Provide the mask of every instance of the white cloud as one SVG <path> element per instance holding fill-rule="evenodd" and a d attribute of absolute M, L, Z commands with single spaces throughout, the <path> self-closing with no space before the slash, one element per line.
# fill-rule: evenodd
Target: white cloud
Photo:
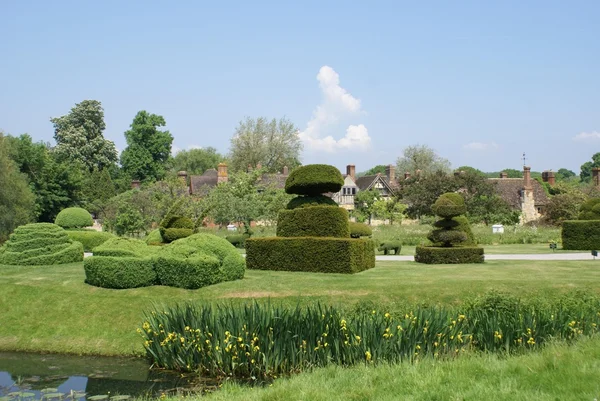
<path fill-rule="evenodd" d="M 311 149 L 329 152 L 334 152 L 340 150 L 366 150 L 370 148 L 371 142 L 367 129 L 363 124 L 357 125 L 350 125 L 346 130 L 346 135 L 337 141 L 330 133 L 341 119 L 356 115 L 362 112 L 360 100 L 354 97 L 345 89 L 340 86 L 339 74 L 329 66 L 322 66 L 319 71 L 317 78 L 323 97 L 321 104 L 317 106 L 312 117 L 308 122 L 305 130 L 299 133 L 300 139 Z"/>
<path fill-rule="evenodd" d="M 477 151 L 481 151 L 498 149 L 500 147 L 494 142 L 488 143 L 476 142 L 472 142 L 465 145 L 463 145 L 463 149 Z"/>
<path fill-rule="evenodd" d="M 593 132 L 588 132 L 590 133 L 584 132 L 577 134 L 574 138 L 573 136 L 573 140 L 583 142 L 590 142 L 600 140 L 600 132 L 595 131 Z"/>

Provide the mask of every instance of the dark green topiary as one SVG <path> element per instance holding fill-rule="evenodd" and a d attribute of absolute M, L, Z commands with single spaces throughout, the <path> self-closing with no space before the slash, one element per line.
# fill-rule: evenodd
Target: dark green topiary
<path fill-rule="evenodd" d="M 456 229 L 465 233 L 466 235 L 466 240 L 460 245 L 467 246 L 473 246 L 477 244 L 469 222 L 466 216 L 460 216 L 452 217 L 452 221 L 459 223 L 456 227 Z"/>
<path fill-rule="evenodd" d="M 401 254 L 400 253 L 402 246 L 400 241 L 385 241 L 379 244 L 378 251 L 383 251 L 385 256 L 386 255 L 393 250 L 395 255 Z"/>
<path fill-rule="evenodd" d="M 452 264 L 475 263 L 484 263 L 484 249 L 479 247 L 441 247 L 437 247 L 417 246 L 415 252 L 415 261 L 420 263 L 431 264 Z"/>
<path fill-rule="evenodd" d="M 438 198 L 432 207 L 432 211 L 437 215 L 443 218 L 450 218 L 458 216 L 466 213 L 466 207 L 463 199 L 461 195 L 454 193 L 445 193 Z"/>
<path fill-rule="evenodd" d="M 562 222 L 562 229 L 561 233 L 562 241 L 562 248 L 566 250 L 584 250 L 588 251 L 593 250 L 600 250 L 600 220 L 589 220 L 585 221 L 579 220 L 571 220 Z"/>
<path fill-rule="evenodd" d="M 123 289 L 149 286 L 157 284 L 157 276 L 152 258 L 146 258 L 126 256 L 92 256 L 86 258 L 84 262 L 84 269 L 86 277 L 85 282 L 88 284 L 99 287 L 118 289 Z"/>
<path fill-rule="evenodd" d="M 337 207 L 338 205 L 333 199 L 327 196 L 321 195 L 316 196 L 299 196 L 294 198 L 290 200 L 285 209 L 294 209 L 315 206 L 324 206 L 328 205 Z"/>
<path fill-rule="evenodd" d="M 578 217 L 579 220 L 600 220 L 600 198 L 592 198 L 583 203 L 580 208 L 580 213 Z"/>
<path fill-rule="evenodd" d="M 224 238 L 237 248 L 244 248 L 245 244 L 245 242 L 249 237 L 250 239 L 250 235 L 246 234 L 236 234 L 232 235 L 229 235 Z"/>
<path fill-rule="evenodd" d="M 162 235 L 162 237 L 165 243 L 170 243 L 179 239 L 188 237 L 193 234 L 193 230 L 188 228 L 167 228 Z"/>
<path fill-rule="evenodd" d="M 49 223 L 36 223 L 18 227 L 10 237 L 8 241 L 0 248 L 0 264 L 28 266 L 51 265 L 76 262 L 83 260 L 83 246 L 80 242 L 72 241 L 68 236 L 66 231 L 57 225 Z"/>
<path fill-rule="evenodd" d="M 167 215 L 162 221 L 159 228 L 160 233 L 161 237 L 165 243 L 169 243 L 179 239 L 187 237 L 193 234 L 194 225 L 193 221 L 189 218 L 181 216 L 171 215 Z"/>
<path fill-rule="evenodd" d="M 281 210 L 278 215 L 277 234 L 278 237 L 333 237 L 346 238 L 350 237 L 348 221 L 348 212 L 344 209 L 337 206 L 313 206 L 315 207 L 301 208 L 290 210 Z"/>
<path fill-rule="evenodd" d="M 82 208 L 76 207 L 72 207 L 64 209 L 56 216 L 55 220 L 55 224 L 61 227 L 66 229 L 75 228 L 79 228 L 88 227 L 93 225 L 93 220 L 91 214 L 86 210 Z"/>
<path fill-rule="evenodd" d="M 367 225 L 363 223 L 353 222 L 348 222 L 350 233 L 351 238 L 369 237 L 372 235 L 372 231 L 370 227 Z"/>
<path fill-rule="evenodd" d="M 169 228 L 184 229 L 188 229 L 193 230 L 194 228 L 194 223 L 191 218 L 185 217 L 176 217 L 175 219 L 170 222 Z"/>
<path fill-rule="evenodd" d="M 344 179 L 338 169 L 334 166 L 322 164 L 313 164 L 300 167 L 294 170 L 288 177 L 286 181 L 285 188 L 286 193 L 291 194 L 305 195 L 314 196 L 329 192 L 335 193 L 340 191 L 344 183 Z"/>

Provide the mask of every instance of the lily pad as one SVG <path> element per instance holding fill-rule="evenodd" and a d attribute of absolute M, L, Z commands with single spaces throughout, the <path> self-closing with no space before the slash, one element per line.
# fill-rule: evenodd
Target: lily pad
<path fill-rule="evenodd" d="M 108 399 L 110 397 L 107 395 L 94 395 L 96 396 L 87 397 L 87 400 L 93 401 L 97 401 L 104 400 Z"/>
<path fill-rule="evenodd" d="M 30 398 L 35 397 L 35 393 L 29 392 L 22 392 L 21 394 L 21 398 Z"/>
<path fill-rule="evenodd" d="M 12 392 L 8 393 L 8 396 L 11 397 L 17 397 L 21 396 L 22 392 L 18 391 L 16 392 Z"/>
<path fill-rule="evenodd" d="M 55 393 L 59 390 L 56 388 L 46 388 L 39 391 L 43 394 L 50 393 Z"/>
<path fill-rule="evenodd" d="M 50 399 L 54 399 L 61 398 L 66 394 L 61 392 L 60 392 L 57 392 L 53 393 L 48 393 L 44 394 L 42 398 Z"/>

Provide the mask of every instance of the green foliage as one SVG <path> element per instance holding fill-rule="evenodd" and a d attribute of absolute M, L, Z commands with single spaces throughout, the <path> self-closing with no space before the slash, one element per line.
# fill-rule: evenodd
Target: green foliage
<path fill-rule="evenodd" d="M 291 199 L 286 206 L 286 209 L 294 209 L 315 206 L 327 205 L 332 206 L 339 206 L 332 198 L 322 195 L 317 196 L 298 196 Z"/>
<path fill-rule="evenodd" d="M 246 240 L 250 237 L 248 234 L 238 234 L 234 235 L 229 235 L 224 238 L 237 248 L 244 248 Z"/>
<path fill-rule="evenodd" d="M 584 221 L 576 220 L 564 221 L 562 224 L 562 230 L 561 234 L 562 240 L 562 247 L 566 250 L 600 250 L 600 220 L 588 220 Z"/>
<path fill-rule="evenodd" d="M 268 380 L 283 375 L 332 364 L 346 367 L 361 364 L 392 364 L 404 361 L 418 362 L 424 358 L 441 359 L 454 358 L 466 351 L 494 352 L 503 354 L 537 349 L 553 339 L 570 340 L 597 334 L 600 317 L 595 309 L 571 308 L 555 304 L 545 307 L 516 304 L 501 310 L 474 305 L 465 310 L 434 306 L 393 314 L 380 310 L 366 311 L 349 317 L 335 307 L 317 305 L 289 308 L 253 303 L 249 305 L 216 305 L 189 302 L 168 307 L 156 307 L 146 313 L 141 330 L 148 358 L 158 367 L 183 371 L 200 371 L 215 377 L 241 377 Z"/>
<path fill-rule="evenodd" d="M 161 116 L 149 113 L 145 111 L 139 111 L 135 117 L 129 130 L 125 132 L 127 146 L 121 155 L 121 164 L 123 169 L 131 178 L 143 181 L 154 181 L 159 180 L 165 177 L 167 164 L 165 163 L 170 159 L 171 147 L 173 138 L 169 131 L 161 131 L 157 129 L 166 125 L 165 119 Z"/>
<path fill-rule="evenodd" d="M 157 274 L 154 268 L 154 264 L 152 259 L 147 257 L 119 256 L 99 256 L 94 255 L 84 259 L 84 268 L 86 277 L 85 282 L 88 284 L 99 287 L 118 289 L 123 289 L 149 286 L 157 284 Z"/>
<path fill-rule="evenodd" d="M 81 163 L 91 172 L 95 169 L 101 170 L 116 163 L 117 159 L 117 151 L 113 142 L 103 138 L 103 132 L 106 127 L 104 120 L 104 112 L 100 102 L 93 100 L 85 100 L 80 103 L 76 104 L 67 115 L 49 120 L 54 124 L 55 133 L 54 138 L 57 144 L 54 150 L 60 159 Z"/>
<path fill-rule="evenodd" d="M 370 169 L 363 172 L 357 173 L 357 177 L 367 176 L 379 174 L 385 175 L 387 166 L 385 165 L 376 165 Z"/>
<path fill-rule="evenodd" d="M 476 245 L 477 243 L 473 232 L 470 224 L 468 220 L 465 216 L 457 216 L 452 218 L 452 222 L 453 221 L 457 223 L 456 229 L 465 233 L 466 237 L 465 241 L 462 242 L 462 245 L 467 246 Z"/>
<path fill-rule="evenodd" d="M 344 183 L 343 177 L 337 168 L 331 165 L 319 164 L 313 164 L 299 167 L 293 170 L 286 180 L 285 189 L 286 193 L 291 194 L 314 196 L 329 192 L 335 193 L 340 191 Z"/>
<path fill-rule="evenodd" d="M 580 211 L 578 218 L 580 220 L 600 220 L 600 198 L 591 198 L 581 204 Z"/>
<path fill-rule="evenodd" d="M 368 221 L 369 225 L 374 212 L 375 203 L 379 200 L 380 193 L 373 189 L 365 191 L 359 191 L 356 195 L 354 199 L 355 213 L 357 218 L 361 221 Z"/>
<path fill-rule="evenodd" d="M 76 241 L 81 243 L 85 252 L 91 252 L 95 248 L 110 239 L 115 237 L 113 234 L 106 232 L 101 232 L 93 230 L 70 230 L 66 232 L 68 236 L 72 241 Z"/>
<path fill-rule="evenodd" d="M 460 194 L 454 193 L 445 193 L 440 196 L 436 201 L 432 207 L 432 211 L 437 215 L 443 218 L 452 218 L 466 213 L 466 208 L 464 200 Z"/>
<path fill-rule="evenodd" d="M 350 237 L 350 233 L 348 223 L 348 212 L 344 209 L 337 206 L 312 206 L 314 207 L 301 208 L 290 210 L 281 210 L 279 214 L 277 229 L 277 237 L 333 237 L 346 238 Z"/>
<path fill-rule="evenodd" d="M 86 210 L 82 208 L 76 207 L 70 207 L 62 210 L 57 216 L 54 223 L 59 226 L 66 229 L 75 228 L 79 228 L 88 227 L 93 225 L 93 220 L 90 213 Z"/>
<path fill-rule="evenodd" d="M 549 200 L 544 212 L 544 218 L 551 224 L 559 225 L 566 220 L 574 220 L 578 218 L 582 204 L 586 198 L 584 194 L 579 191 L 574 191 L 569 193 L 562 193 L 552 196 Z"/>
<path fill-rule="evenodd" d="M 576 173 L 571 170 L 564 168 L 559 168 L 556 174 L 556 178 L 557 182 L 564 181 L 572 179 L 576 177 Z"/>
<path fill-rule="evenodd" d="M 232 171 L 237 172 L 246 171 L 249 165 L 255 169 L 259 163 L 265 171 L 271 173 L 281 172 L 286 165 L 291 170 L 300 165 L 299 159 L 303 144 L 297 134 L 298 130 L 291 121 L 285 118 L 269 120 L 263 117 L 255 119 L 249 117 L 239 123 L 231 140 L 230 167 Z"/>
<path fill-rule="evenodd" d="M 415 261 L 420 263 L 431 264 L 452 264 L 475 263 L 484 263 L 484 249 L 479 247 L 439 247 L 417 246 L 415 252 Z"/>
<path fill-rule="evenodd" d="M 393 250 L 395 255 L 396 255 L 400 254 L 401 248 L 402 246 L 400 241 L 387 241 L 379 244 L 378 249 L 378 251 L 383 251 L 385 256 L 389 252 Z"/>
<path fill-rule="evenodd" d="M 28 266 L 45 265 L 50 265 L 77 262 L 83 260 L 83 247 L 81 243 L 71 241 L 68 236 L 65 230 L 56 225 L 48 223 L 36 223 L 21 226 L 17 228 L 0 250 L 0 264 Z"/>
<path fill-rule="evenodd" d="M 174 214 L 180 211 L 179 203 L 176 203 L 162 220 L 159 230 L 161 236 L 165 243 L 169 243 L 181 238 L 187 237 L 193 234 L 194 222 L 188 217 L 181 216 Z"/>
<path fill-rule="evenodd" d="M 152 247 L 139 240 L 127 238 L 115 238 L 94 249 L 94 258 L 89 258 L 84 259 L 84 266 L 88 283 L 109 288 L 134 288 L 127 286 L 133 283 L 134 287 L 145 285 L 158 284 L 192 289 L 224 281 L 234 280 L 243 278 L 245 270 L 245 260 L 227 240 L 208 234 L 196 234 L 171 243 L 163 247 Z M 131 258 L 140 261 L 120 275 L 119 271 Z M 88 276 L 88 263 L 92 264 L 89 271 L 92 276 Z M 134 276 L 136 271 L 140 273 L 139 277 Z M 119 278 L 124 278 L 125 282 L 119 282 Z M 98 259 L 107 259 L 98 263 Z M 154 275 L 150 274 L 150 267 Z"/>
<path fill-rule="evenodd" d="M 28 185 L 26 176 L 20 173 L 18 167 L 11 159 L 10 154 L 11 150 L 10 139 L 6 137 L 0 131 L 0 236 L 0 244 L 2 244 L 13 230 L 20 225 L 30 222 L 34 216 L 34 196 Z"/>
<path fill-rule="evenodd" d="M 88 211 L 101 215 L 105 211 L 108 201 L 117 194 L 115 185 L 109 173 L 109 169 L 106 168 L 102 170 L 95 169 L 91 172 L 85 175 L 82 185 L 82 198 Z"/>
<path fill-rule="evenodd" d="M 163 243 L 164 242 L 159 229 L 154 229 L 156 230 L 151 231 L 146 238 L 145 241 L 148 245 L 158 245 Z"/>
<path fill-rule="evenodd" d="M 403 155 L 397 160 L 397 170 L 401 175 L 408 171 L 414 178 L 418 175 L 422 177 L 439 172 L 446 173 L 450 171 L 450 162 L 447 160 L 441 157 L 432 149 L 425 145 L 407 146 L 403 151 Z M 416 174 L 418 170 L 420 173 Z"/>
<path fill-rule="evenodd" d="M 308 237 L 285 238 L 279 237 L 268 237 L 266 238 L 251 238 L 246 241 L 246 261 L 248 269 L 265 270 L 298 271 L 329 273 L 355 273 L 375 267 L 375 259 L 372 240 L 366 239 Z"/>
<path fill-rule="evenodd" d="M 169 243 L 182 238 L 185 238 L 193 234 L 193 230 L 188 228 L 165 228 L 163 233 L 161 229 L 161 235 L 165 243 Z"/>
<path fill-rule="evenodd" d="M 372 215 L 376 218 L 383 220 L 388 220 L 390 224 L 394 224 L 394 222 L 400 222 L 402 219 L 403 213 L 406 209 L 407 205 L 400 202 L 398 198 L 394 197 L 390 199 L 376 199 L 372 205 Z"/>
<path fill-rule="evenodd" d="M 434 226 L 439 228 L 430 232 L 427 237 L 431 242 L 438 246 L 449 247 L 455 246 L 461 243 L 468 243 L 473 244 L 474 240 L 468 220 L 463 215 L 466 211 L 464 201 L 461 195 L 454 193 L 445 193 L 438 198 L 432 208 L 442 219 L 435 222 Z"/>
<path fill-rule="evenodd" d="M 600 151 L 592 156 L 592 161 L 588 161 L 581 165 L 580 178 L 581 182 L 591 182 L 592 176 L 592 169 L 596 167 L 600 167 Z"/>
<path fill-rule="evenodd" d="M 200 175 L 210 168 L 216 169 L 219 163 L 224 160 L 224 156 L 218 153 L 216 149 L 212 147 L 208 147 L 206 148 L 197 148 L 185 150 L 182 150 L 176 153 L 172 161 L 172 169 L 174 172 L 185 171 L 190 175 Z"/>
<path fill-rule="evenodd" d="M 370 227 L 367 225 L 363 223 L 354 222 L 350 221 L 351 222 L 348 222 L 350 233 L 350 237 L 352 238 L 369 237 L 372 235 L 372 231 Z"/>

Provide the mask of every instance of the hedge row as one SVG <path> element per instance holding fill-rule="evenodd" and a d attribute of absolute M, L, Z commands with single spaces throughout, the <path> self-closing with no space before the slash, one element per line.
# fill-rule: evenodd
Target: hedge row
<path fill-rule="evenodd" d="M 82 243 L 71 241 L 64 229 L 56 225 L 48 223 L 38 223 L 25 225 L 17 228 L 0 250 L 0 264 L 30 266 L 59 264 L 77 262 L 83 260 L 83 248 Z"/>
<path fill-rule="evenodd" d="M 68 230 L 66 233 L 71 240 L 80 242 L 83 246 L 84 251 L 90 252 L 96 247 L 102 244 L 108 240 L 115 237 L 113 234 L 106 232 L 101 232 L 94 230 L 84 230 L 86 231 L 78 230 Z"/>
<path fill-rule="evenodd" d="M 417 246 L 415 253 L 415 261 L 420 263 L 433 264 L 452 264 L 475 263 L 484 263 L 484 249 L 479 247 L 437 247 Z"/>
<path fill-rule="evenodd" d="M 277 231 L 276 234 L 279 237 L 329 237 L 350 238 L 350 232 L 348 222 L 348 212 L 343 208 L 336 206 L 315 206 L 290 210 L 280 210 L 278 217 Z"/>
<path fill-rule="evenodd" d="M 76 207 L 72 207 L 64 209 L 56 216 L 55 220 L 55 224 L 61 227 L 66 229 L 73 228 L 77 228 L 88 227 L 93 225 L 93 220 L 91 214 L 86 210 L 82 208 Z"/>
<path fill-rule="evenodd" d="M 355 222 L 348 222 L 350 234 L 351 238 L 370 237 L 372 234 L 372 229 L 367 225 L 363 223 Z"/>
<path fill-rule="evenodd" d="M 600 250 L 600 220 L 571 220 L 569 221 L 564 221 L 562 225 L 562 230 L 561 234 L 562 238 L 562 247 L 566 250 Z"/>
<path fill-rule="evenodd" d="M 140 240 L 120 238 L 111 239 L 94 249 L 94 256 L 84 259 L 84 267 L 87 283 L 101 287 L 121 289 L 159 284 L 190 289 L 194 289 L 224 281 L 243 278 L 245 270 L 245 260 L 228 241 L 222 238 L 207 234 L 196 234 L 162 247 L 153 247 Z"/>
<path fill-rule="evenodd" d="M 225 239 L 231 243 L 233 245 L 238 248 L 244 248 L 245 246 L 245 242 L 250 236 L 247 234 L 233 234 L 235 235 L 230 235 L 225 237 Z"/>
<path fill-rule="evenodd" d="M 369 239 L 331 238 L 313 237 L 282 238 L 278 237 L 264 238 L 248 239 L 246 243 L 246 265 L 248 269 L 264 270 L 297 271 L 331 273 L 355 273 L 375 267 L 374 243 Z"/>

